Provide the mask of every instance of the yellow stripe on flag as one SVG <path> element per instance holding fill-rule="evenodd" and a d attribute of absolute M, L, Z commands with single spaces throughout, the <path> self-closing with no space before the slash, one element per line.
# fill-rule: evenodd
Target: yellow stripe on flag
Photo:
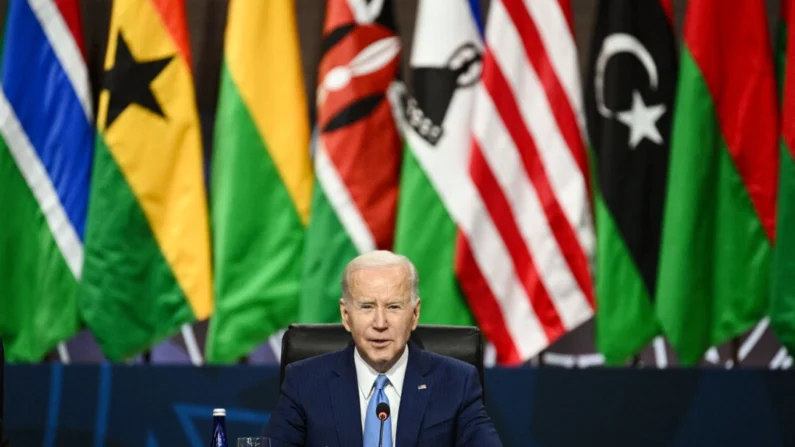
<path fill-rule="evenodd" d="M 231 75 L 246 106 L 250 113 L 304 225 L 308 222 L 313 180 L 309 150 L 309 129 L 295 21 L 293 1 L 283 0 L 253 1 L 243 0 L 230 0 L 226 36 L 225 58 Z"/>
<path fill-rule="evenodd" d="M 123 107 L 108 127 L 109 107 L 122 96 L 111 99 L 112 94 L 130 86 L 114 86 L 109 93 L 107 84 L 99 97 L 98 127 L 107 145 L 141 206 L 164 256 L 171 268 L 197 319 L 206 319 L 212 312 L 212 295 L 209 226 L 203 173 L 201 135 L 191 71 L 164 25 L 164 21 L 150 0 L 115 0 L 104 69 L 111 70 L 118 59 L 119 41 L 123 39 L 136 63 L 166 59 L 168 64 L 146 85 L 162 111 L 162 116 L 134 101 Z M 146 95 L 134 90 L 136 101 L 143 101 Z"/>

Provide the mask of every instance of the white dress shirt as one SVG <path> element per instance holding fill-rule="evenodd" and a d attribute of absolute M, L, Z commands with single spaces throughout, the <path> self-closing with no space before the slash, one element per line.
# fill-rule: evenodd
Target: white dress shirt
<path fill-rule="evenodd" d="M 390 411 L 390 416 L 392 427 L 392 445 L 395 447 L 395 443 L 397 431 L 398 414 L 400 406 L 400 393 L 401 395 L 408 359 L 409 349 L 406 345 L 402 354 L 398 360 L 385 374 L 389 380 L 387 385 L 384 387 L 384 391 L 389 401 Z M 375 380 L 380 373 L 367 364 L 356 349 L 354 351 L 354 360 L 357 376 L 359 391 L 360 411 L 362 422 L 362 429 L 364 432 L 365 419 L 370 397 L 373 395 Z"/>

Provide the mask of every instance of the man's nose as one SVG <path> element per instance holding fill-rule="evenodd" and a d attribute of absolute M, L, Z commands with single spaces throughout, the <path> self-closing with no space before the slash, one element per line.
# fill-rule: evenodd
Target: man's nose
<path fill-rule="evenodd" d="M 387 328 L 387 320 L 385 310 L 382 308 L 377 308 L 375 314 L 374 324 L 374 328 L 377 329 L 383 330 Z"/>

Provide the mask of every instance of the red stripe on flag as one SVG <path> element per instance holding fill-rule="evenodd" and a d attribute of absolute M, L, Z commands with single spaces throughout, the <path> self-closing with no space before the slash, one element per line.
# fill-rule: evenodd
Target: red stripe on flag
<path fill-rule="evenodd" d="M 784 97 L 782 108 L 782 135 L 786 146 L 793 158 L 795 158 L 795 62 L 795 34 L 794 30 L 787 29 L 786 52 L 786 57 L 787 63 L 783 81 Z M 795 23 L 795 8 L 788 8 L 786 12 L 787 16 L 785 20 L 789 23 Z"/>
<path fill-rule="evenodd" d="M 547 99 L 558 127 L 578 166 L 590 188 L 588 161 L 582 137 L 575 113 L 547 55 L 540 36 L 533 20 L 521 0 L 502 0 L 505 8 L 514 23 L 515 27 L 521 38 L 527 57 L 538 76 L 545 90 Z M 561 0 L 561 5 L 568 2 Z"/>
<path fill-rule="evenodd" d="M 673 13 L 673 7 L 672 0 L 660 0 L 660 3 L 673 29 L 674 18 Z"/>
<path fill-rule="evenodd" d="M 573 275 L 591 307 L 595 308 L 592 284 L 587 259 L 572 227 L 561 207 L 551 186 L 545 169 L 534 141 L 525 125 L 517 103 L 508 83 L 496 63 L 491 48 L 486 48 L 483 61 L 483 84 L 494 102 L 496 108 L 519 153 L 528 176 L 533 184 L 553 235 Z"/>
<path fill-rule="evenodd" d="M 338 172 L 350 195 L 372 234 L 377 248 L 391 249 L 393 245 L 401 160 L 401 139 L 395 127 L 390 104 L 384 96 L 376 108 L 366 118 L 355 121 L 342 128 L 321 134 L 322 141 L 328 155 Z M 338 92 L 341 95 L 358 93 L 352 87 Z M 318 113 L 322 114 L 330 108 L 326 107 Z"/>
<path fill-rule="evenodd" d="M 791 15 L 790 16 L 791 2 L 793 0 L 781 0 L 780 7 L 780 13 L 779 15 L 784 24 L 788 26 L 791 23 L 793 23 Z"/>
<path fill-rule="evenodd" d="M 326 35 L 336 28 L 346 25 L 355 23 L 355 18 L 349 4 L 346 0 L 327 0 L 326 5 L 326 13 L 323 28 L 323 35 Z M 391 8 L 391 3 L 386 6 Z"/>
<path fill-rule="evenodd" d="M 721 129 L 730 153 L 741 176 L 757 213 L 770 241 L 774 241 L 778 174 L 778 123 L 776 85 L 764 3 L 757 0 L 703 0 L 690 4 L 685 21 L 685 42 L 705 79 L 715 105 Z"/>
<path fill-rule="evenodd" d="M 497 355 L 497 362 L 506 365 L 519 365 L 522 361 L 515 343 L 508 330 L 499 305 L 487 282 L 483 276 L 475 260 L 467 239 L 465 235 L 459 231 L 457 238 L 457 246 L 455 264 L 455 271 L 462 289 L 475 318 L 485 337 L 494 345 Z"/>
<path fill-rule="evenodd" d="M 182 57 L 188 66 L 191 72 L 193 72 L 189 35 L 186 20 L 185 0 L 153 0 L 154 5 L 159 14 L 164 25 L 170 34 Z"/>
<path fill-rule="evenodd" d="M 55 3 L 70 31 L 80 51 L 84 61 L 87 59 L 83 34 L 82 22 L 80 12 L 79 0 L 55 0 Z"/>
<path fill-rule="evenodd" d="M 541 324 L 548 340 L 554 341 L 566 332 L 565 328 L 533 261 L 530 255 L 530 251 L 522 236 L 517 224 L 513 211 L 500 186 L 483 156 L 480 145 L 474 140 L 470 164 L 470 174 L 481 196 L 489 214 L 503 240 L 513 262 L 515 273 L 527 294 L 531 305 Z"/>
<path fill-rule="evenodd" d="M 558 0 L 559 5 L 563 13 L 569 28 L 569 33 L 574 37 L 574 25 L 573 10 L 571 4 L 569 0 Z"/>

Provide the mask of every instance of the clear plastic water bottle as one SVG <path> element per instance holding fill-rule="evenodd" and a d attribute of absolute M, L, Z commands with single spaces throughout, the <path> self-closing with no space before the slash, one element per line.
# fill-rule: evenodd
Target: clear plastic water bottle
<path fill-rule="evenodd" d="M 225 421 L 226 413 L 225 409 L 221 408 L 217 408 L 213 410 L 213 428 L 212 441 L 209 447 L 228 447 L 227 441 Z"/>

